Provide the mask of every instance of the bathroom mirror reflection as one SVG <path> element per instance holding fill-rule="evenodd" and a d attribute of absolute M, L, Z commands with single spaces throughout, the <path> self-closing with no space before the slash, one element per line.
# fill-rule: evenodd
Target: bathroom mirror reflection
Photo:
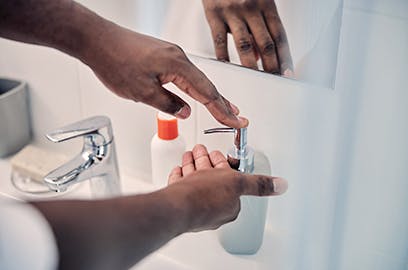
<path fill-rule="evenodd" d="M 238 53 L 232 32 L 235 32 L 235 39 L 240 40 L 237 33 L 247 31 L 254 48 L 261 47 L 266 47 L 268 56 L 257 53 L 257 69 L 262 73 L 266 64 L 267 72 L 282 76 L 288 68 L 293 67 L 293 72 L 286 73 L 287 77 L 329 88 L 334 88 L 342 11 L 343 0 L 202 0 L 126 0 L 118 2 L 110 0 L 97 1 L 93 0 L 78 0 L 83 4 L 102 15 L 120 24 L 133 30 L 160 38 L 176 44 L 183 48 L 187 53 L 211 59 L 217 59 L 210 24 L 215 31 L 222 33 L 223 29 L 229 32 L 225 41 L 229 54 L 218 52 L 218 58 L 229 58 L 230 63 L 240 65 L 242 61 L 248 66 L 254 65 L 255 53 Z M 286 35 L 275 34 L 282 31 L 268 31 L 273 27 L 281 27 Z M 216 35 L 217 43 L 224 43 L 224 38 L 222 34 Z M 268 36 L 273 43 L 261 44 Z M 241 48 L 249 50 L 246 42 L 241 42 Z M 207 20 L 206 15 L 216 13 L 220 16 L 213 16 Z M 275 44 L 286 44 L 286 39 L 290 53 L 286 51 L 287 46 Z M 280 58 L 286 59 L 283 64 L 279 65 Z M 287 62 L 291 57 L 292 65 Z M 263 23 L 263 30 L 250 30 L 262 28 Z M 273 22 L 281 20 L 281 24 Z"/>
<path fill-rule="evenodd" d="M 139 17 L 148 31 L 161 38 L 177 44 L 191 54 L 213 59 L 227 59 L 234 64 L 250 67 L 259 70 L 311 83 L 330 88 L 334 88 L 342 9 L 342 0 L 249 0 L 245 1 L 229 0 L 222 1 L 206 0 L 202 1 L 180 0 L 158 0 L 152 1 L 138 0 L 138 11 L 145 14 Z M 224 31 L 229 32 L 225 40 Z M 253 41 L 248 43 L 248 38 Z"/>
<path fill-rule="evenodd" d="M 158 33 L 161 38 L 177 44 L 189 53 L 207 58 L 228 60 L 234 64 L 250 67 L 264 72 L 280 75 L 334 89 L 342 9 L 342 0 L 249 0 L 245 1 L 229 0 L 222 1 L 206 0 L 202 1 L 180 0 L 160 0 L 163 11 L 161 26 Z M 225 31 L 229 32 L 225 40 Z"/>

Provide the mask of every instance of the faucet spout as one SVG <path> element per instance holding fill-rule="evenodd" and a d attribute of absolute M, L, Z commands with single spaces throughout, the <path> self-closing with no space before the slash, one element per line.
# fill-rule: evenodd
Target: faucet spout
<path fill-rule="evenodd" d="M 120 194 L 119 174 L 117 166 L 115 148 L 110 122 L 107 117 L 97 116 L 79 122 L 68 126 L 47 135 L 48 138 L 62 138 L 61 141 L 80 136 L 84 137 L 84 143 L 82 152 L 70 161 L 50 172 L 44 179 L 45 182 L 51 190 L 58 192 L 64 192 L 71 186 L 82 181 L 87 180 L 91 180 L 91 190 L 93 194 L 99 197 L 106 197 L 115 196 Z"/>
<path fill-rule="evenodd" d="M 76 157 L 67 163 L 50 172 L 44 179 L 45 182 L 51 190 L 58 192 L 62 192 L 66 191 L 68 187 L 74 184 L 78 183 L 87 179 L 91 177 L 87 171 L 89 169 L 94 165 L 93 159 L 82 154 L 81 154 Z"/>

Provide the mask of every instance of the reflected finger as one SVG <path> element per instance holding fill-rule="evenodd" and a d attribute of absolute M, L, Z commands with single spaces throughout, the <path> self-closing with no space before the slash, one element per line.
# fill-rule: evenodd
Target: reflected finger
<path fill-rule="evenodd" d="M 293 71 L 293 64 L 286 32 L 277 11 L 276 6 L 265 13 L 265 19 L 270 32 L 275 44 L 278 57 L 279 65 L 280 69 L 280 73 L 284 75 L 286 74 L 290 75 Z"/>
<path fill-rule="evenodd" d="M 241 20 L 233 16 L 228 22 L 229 27 L 233 36 L 236 48 L 238 52 L 241 64 L 247 67 L 254 69 L 258 69 L 255 53 L 254 45 L 252 41 L 251 36 L 249 32 L 246 23 Z"/>
<path fill-rule="evenodd" d="M 190 151 L 188 151 L 184 153 L 182 159 L 182 174 L 184 177 L 189 175 L 195 171 L 195 166 L 192 152 Z"/>
<path fill-rule="evenodd" d="M 254 36 L 257 47 L 260 53 L 264 70 L 269 73 L 280 74 L 280 70 L 278 58 L 277 56 L 275 44 L 264 21 L 263 17 L 259 15 L 260 16 L 252 16 L 247 19 L 248 24 L 252 34 Z"/>
<path fill-rule="evenodd" d="M 223 20 L 219 18 L 219 16 L 215 14 L 208 14 L 207 16 L 207 20 L 210 26 L 211 31 L 214 45 L 215 53 L 218 60 L 225 61 L 229 61 L 229 58 L 227 42 L 227 28 Z"/>

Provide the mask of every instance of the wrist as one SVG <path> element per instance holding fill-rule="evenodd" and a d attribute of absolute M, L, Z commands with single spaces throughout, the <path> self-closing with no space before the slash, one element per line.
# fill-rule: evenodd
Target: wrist
<path fill-rule="evenodd" d="M 106 44 L 106 38 L 116 25 L 113 23 L 103 18 L 80 4 L 75 3 L 73 9 L 74 18 L 72 23 L 72 27 L 67 27 L 64 36 L 70 39 L 71 35 L 75 40 L 71 41 L 67 40 L 65 48 L 66 48 L 68 53 L 88 65 L 91 65 L 96 60 Z M 69 35 L 71 31 L 73 34 Z"/>
<path fill-rule="evenodd" d="M 168 228 L 173 232 L 173 238 L 190 230 L 191 218 L 192 214 L 191 205 L 188 201 L 188 194 L 185 192 L 178 189 L 173 189 L 172 186 L 151 194 L 153 195 L 155 202 L 160 201 L 159 205 L 160 204 L 166 214 L 166 219 L 169 225 L 172 224 L 172 228 Z"/>

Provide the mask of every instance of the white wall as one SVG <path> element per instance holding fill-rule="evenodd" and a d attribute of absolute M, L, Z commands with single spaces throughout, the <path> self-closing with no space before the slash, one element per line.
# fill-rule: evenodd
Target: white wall
<path fill-rule="evenodd" d="M 333 242 L 337 244 L 332 253 L 332 269 L 408 269 L 408 196 L 406 195 L 408 174 L 408 95 L 407 91 L 408 79 L 405 72 L 408 68 L 408 1 L 346 1 L 343 20 L 342 38 L 340 48 L 337 91 L 341 91 L 341 142 L 343 146 L 338 162 L 338 180 L 339 186 Z"/>

